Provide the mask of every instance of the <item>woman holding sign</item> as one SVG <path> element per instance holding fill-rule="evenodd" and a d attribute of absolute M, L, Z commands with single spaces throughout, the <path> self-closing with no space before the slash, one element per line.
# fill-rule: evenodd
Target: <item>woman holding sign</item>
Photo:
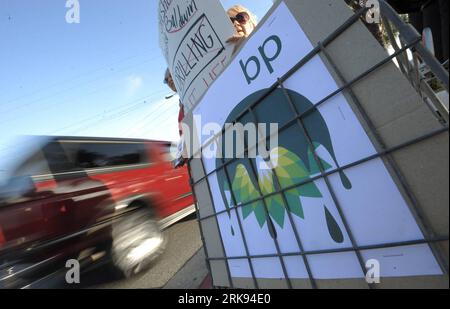
<path fill-rule="evenodd" d="M 232 37 L 227 40 L 227 42 L 235 45 L 233 52 L 234 54 L 246 39 L 253 31 L 256 28 L 257 22 L 256 16 L 246 8 L 241 5 L 234 5 L 226 11 L 228 15 L 235 28 L 236 32 Z M 169 69 L 167 69 L 165 73 L 164 83 L 168 85 L 168 86 L 172 91 L 177 92 L 176 87 Z M 179 106 L 180 108 L 178 117 L 179 133 L 182 137 L 182 128 L 181 123 L 184 118 L 184 110 L 182 102 L 180 100 Z M 183 158 L 177 158 L 176 160 L 175 167 L 179 167 L 184 165 L 185 161 Z"/>

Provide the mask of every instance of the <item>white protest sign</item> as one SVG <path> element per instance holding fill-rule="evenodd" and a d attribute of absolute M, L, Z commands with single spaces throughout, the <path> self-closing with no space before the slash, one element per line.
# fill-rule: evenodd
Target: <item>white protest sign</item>
<path fill-rule="evenodd" d="M 209 86 L 218 76 L 229 62 L 234 47 L 224 42 L 234 34 L 234 28 L 224 9 L 218 0 L 159 0 L 158 12 L 159 18 L 160 46 L 167 62 L 181 100 L 187 113 L 191 110 Z"/>
<path fill-rule="evenodd" d="M 325 182 L 311 154 L 314 150 L 327 172 L 376 154 L 375 148 L 343 94 L 336 95 L 315 109 L 313 105 L 336 90 L 338 86 L 320 57 L 316 55 L 283 84 L 299 112 L 314 108 L 313 112 L 302 119 L 315 148 L 308 143 L 300 125 L 292 121 L 294 114 L 282 89 L 278 88 L 251 109 L 253 114 L 244 113 L 255 100 L 314 48 L 286 5 L 282 2 L 256 33 L 255 32 L 233 61 L 208 91 L 193 111 L 196 133 L 203 146 L 212 136 L 208 130 L 202 130 L 205 124 L 214 123 L 221 127 L 233 122 L 239 114 L 241 124 L 275 122 L 286 129 L 279 131 L 278 144 L 272 149 L 278 160 L 276 168 L 265 170 L 260 168 L 261 158 L 244 158 L 233 161 L 227 165 L 227 176 L 222 168 L 223 160 L 219 156 L 211 158 L 203 157 L 215 210 L 222 213 L 217 216 L 221 237 L 227 257 L 242 257 L 248 254 L 263 257 L 250 259 L 256 278 L 284 278 L 283 268 L 277 253 L 288 254 L 283 260 L 290 278 L 308 278 L 304 260 L 295 252 L 301 252 L 294 234 L 296 230 L 306 252 L 347 248 L 342 252 L 306 255 L 312 274 L 317 279 L 365 278 L 364 273 L 355 251 L 347 229 L 351 229 L 356 246 L 381 246 L 374 250 L 361 250 L 361 255 L 367 261 L 378 260 L 382 277 L 395 277 L 425 275 L 441 275 L 442 271 L 427 244 L 382 248 L 383 244 L 422 240 L 424 237 L 406 202 L 382 160 L 378 158 L 329 175 L 329 185 Z M 248 259 L 235 259 L 227 260 L 233 278 L 251 278 L 252 274 Z M 275 194 L 278 186 L 289 189 L 282 194 Z M 345 215 L 348 226 L 344 225 L 341 214 Z M 336 198 L 330 193 L 330 185 Z M 339 200 L 341 212 L 336 204 Z M 293 187 L 297 182 L 303 185 Z"/>

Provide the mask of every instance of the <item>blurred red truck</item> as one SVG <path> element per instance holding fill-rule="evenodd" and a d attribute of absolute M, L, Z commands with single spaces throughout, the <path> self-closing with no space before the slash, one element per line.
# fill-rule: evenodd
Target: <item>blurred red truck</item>
<path fill-rule="evenodd" d="M 37 147 L 32 148 L 11 170 L 8 181 L 0 187 L 0 287 L 45 287 L 48 281 L 44 278 L 60 272 L 68 259 L 77 259 L 83 266 L 99 259 L 108 261 L 122 275 L 129 276 L 145 268 L 163 250 L 165 242 L 163 229 L 196 211 L 186 168 L 173 169 L 171 162 L 172 144 L 168 142 L 144 140 L 68 137 L 35 137 Z"/>

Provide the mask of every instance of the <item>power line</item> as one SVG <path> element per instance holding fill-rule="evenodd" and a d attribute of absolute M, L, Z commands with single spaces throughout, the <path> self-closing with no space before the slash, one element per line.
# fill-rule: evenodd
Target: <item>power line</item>
<path fill-rule="evenodd" d="M 132 112 L 135 112 L 133 111 L 137 110 L 137 106 L 135 108 L 133 105 L 133 107 L 109 116 L 108 118 L 99 120 L 95 123 L 87 125 L 77 129 L 76 132 L 80 132 L 86 130 L 86 129 L 90 129 L 99 125 L 106 121 L 108 121 L 120 119 Z M 147 103 L 145 102 L 141 102 L 143 103 L 137 104 L 138 105 L 142 105 Z"/>
<path fill-rule="evenodd" d="M 175 106 L 174 104 L 174 106 L 170 106 L 162 112 L 160 114 L 154 115 L 157 117 L 154 117 L 150 118 L 149 122 L 152 122 L 157 119 L 162 115 L 166 113 L 171 109 L 177 106 Z M 147 130 L 142 133 L 145 134 L 146 134 L 153 131 L 155 128 L 153 127 L 149 130 Z M 169 120 L 168 118 L 167 120 Z"/>
<path fill-rule="evenodd" d="M 55 134 L 58 132 L 69 129 L 69 128 L 76 127 L 82 125 L 87 122 L 92 121 L 97 124 L 104 121 L 109 120 L 109 118 L 105 119 L 96 119 L 100 117 L 105 117 L 105 112 L 102 113 L 98 114 L 97 114 L 84 120 L 77 122 L 59 129 L 51 132 L 50 134 Z M 118 112 L 119 113 L 122 113 L 133 109 L 134 108 L 147 103 L 146 101 L 143 101 L 126 108 L 122 111 Z M 117 116 L 117 112 L 116 114 L 112 114 Z"/>
<path fill-rule="evenodd" d="M 155 115 L 151 115 L 154 116 L 147 120 L 147 121 L 151 123 L 152 122 L 156 121 L 157 120 L 164 115 L 173 108 L 176 113 L 175 107 L 176 109 L 176 105 L 172 105 L 174 106 L 170 106 L 160 113 Z"/>
<path fill-rule="evenodd" d="M 81 132 L 87 129 L 90 129 L 99 125 L 107 121 L 115 120 L 120 119 L 128 115 L 128 114 L 141 108 L 148 102 L 146 101 L 141 102 L 142 99 L 154 97 L 156 93 L 146 96 L 123 105 L 105 112 L 101 113 L 77 122 L 70 125 L 51 132 L 46 135 L 54 135 L 58 132 L 71 127 L 79 125 L 83 123 L 91 120 L 95 120 L 95 122 L 76 129 L 75 132 Z M 150 123 L 155 120 L 160 118 L 170 110 L 176 107 L 174 104 L 169 106 L 158 114 L 153 112 L 142 119 L 145 120 L 149 116 L 153 116 L 148 120 Z M 104 119 L 96 120 L 94 119 L 99 117 L 112 112 L 119 109 L 122 109 Z M 153 127 L 151 129 L 144 132 L 144 135 L 155 130 L 157 128 Z M 159 110 L 165 105 L 160 105 L 155 111 Z M 166 124 L 169 118 L 164 122 L 163 122 L 158 125 Z M 138 103 L 128 106 L 131 103 L 135 102 L 139 101 Z M 4 148 L 1 150 L 10 150 L 10 148 Z M 124 109 L 125 105 L 127 107 Z"/>
<path fill-rule="evenodd" d="M 60 101 L 55 102 L 55 103 L 50 105 L 45 108 L 41 109 L 39 109 L 39 112 L 43 112 L 48 110 L 52 107 L 58 104 L 59 105 L 68 105 L 64 103 L 67 103 L 76 102 L 75 100 L 71 99 L 70 100 Z M 89 96 L 103 91 L 112 88 L 112 85 L 108 85 L 105 87 L 103 87 L 83 95 L 84 96 Z M 24 117 L 28 115 L 26 114 L 20 114 L 18 115 L 5 120 L 2 120 L 2 124 L 8 123 L 8 122 L 12 121 L 16 121 L 16 120 Z M 161 93 L 161 94 L 165 92 L 166 91 L 160 91 L 153 93 L 156 94 Z M 113 84 L 115 86 L 118 82 L 114 83 Z"/>
<path fill-rule="evenodd" d="M 105 77 L 109 77 L 112 75 L 108 75 L 106 76 L 102 76 L 88 81 L 84 81 L 74 86 L 52 94 L 46 97 L 42 98 L 11 108 L 10 109 L 3 112 L 3 113 L 7 113 L 33 104 L 36 103 L 49 99 L 66 92 L 72 90 L 79 88 L 80 86 L 87 85 L 95 81 L 101 80 Z M 118 70 L 111 74 L 115 74 L 120 73 L 138 65 L 142 65 L 141 64 L 150 62 L 156 59 L 156 58 L 148 60 L 144 61 L 143 61 L 130 66 L 125 67 L 120 70 Z"/>
<path fill-rule="evenodd" d="M 57 95 L 61 94 L 68 91 L 73 90 L 83 85 L 89 84 L 95 81 L 100 80 L 104 78 L 104 76 L 100 76 L 102 77 L 99 77 L 89 81 L 85 81 L 74 86 L 63 90 L 46 97 L 36 100 L 17 106 L 14 107 L 5 111 L 2 112 L 4 113 L 8 113 L 24 107 L 32 105 L 32 104 L 40 102 L 56 96 Z M 154 58 L 134 64 L 135 65 L 128 66 L 120 70 L 114 72 L 113 74 L 119 73 L 127 70 L 138 65 L 142 65 L 143 63 L 147 63 L 157 59 L 159 57 L 154 57 Z M 110 76 L 109 74 L 108 77 Z"/>
<path fill-rule="evenodd" d="M 173 127 L 178 133 L 178 126 L 177 122 L 173 122 L 172 120 L 167 118 L 162 123 L 161 121 L 160 125 L 166 127 Z M 144 135 L 147 135 L 156 131 L 156 129 L 157 128 L 153 127 L 152 128 L 143 132 Z M 166 125 L 168 125 L 169 123 L 169 126 Z M 170 123 L 169 122 L 170 120 Z"/>
<path fill-rule="evenodd" d="M 162 108 L 166 106 L 168 106 L 167 105 L 166 101 L 161 101 L 159 106 L 155 109 L 151 111 L 140 120 L 136 122 L 136 125 L 130 129 L 125 130 L 122 134 L 126 135 L 137 129 L 139 129 L 145 126 L 144 121 L 145 121 L 153 115 Z"/>
<path fill-rule="evenodd" d="M 148 118 L 147 121 L 152 122 L 153 122 L 163 115 L 167 113 L 169 110 L 173 108 L 174 109 L 178 107 L 178 104 L 168 104 L 166 109 L 160 112 L 161 113 L 157 113 L 150 115 L 153 117 Z"/>
<path fill-rule="evenodd" d="M 133 106 L 132 107 L 109 116 L 108 118 L 99 120 L 99 121 L 92 125 L 92 124 L 85 126 L 76 130 L 78 132 L 98 126 L 100 124 L 105 121 L 116 120 L 121 119 L 128 115 L 128 114 L 138 109 Z M 145 103 L 147 102 L 142 102 Z"/>
<path fill-rule="evenodd" d="M 85 74 L 80 74 L 71 78 L 56 82 L 46 86 L 47 87 L 38 88 L 38 89 L 26 94 L 16 97 L 5 102 L 4 104 L 6 104 L 20 100 L 27 97 L 32 96 L 43 91 L 54 87 L 58 85 L 66 83 L 66 82 L 78 79 L 78 77 L 85 75 Z M 129 57 L 120 60 L 111 64 L 103 66 L 100 68 L 86 72 L 86 74 L 90 74 L 96 72 L 105 68 L 113 64 L 119 63 L 138 56 L 131 56 L 133 57 Z"/>
<path fill-rule="evenodd" d="M 124 58 L 122 58 L 112 62 L 112 63 L 107 64 L 95 69 L 87 71 L 88 72 L 83 72 L 72 77 L 51 84 L 41 88 L 39 88 L 29 93 L 20 96 L 9 100 L 4 103 L 6 104 L 20 100 L 27 97 L 32 96 L 43 91 L 54 87 L 58 85 L 66 83 L 77 79 L 82 76 L 89 75 L 98 71 L 100 71 L 118 63 L 126 62 L 126 61 L 137 57 L 140 55 L 133 55 L 135 56 L 131 56 Z"/>
<path fill-rule="evenodd" d="M 112 109 L 103 112 L 74 123 L 70 125 L 64 127 L 51 132 L 50 134 L 54 134 L 58 132 L 78 125 L 91 120 L 94 120 L 99 117 L 103 116 L 103 117 L 108 114 L 117 110 L 124 109 L 115 114 L 122 113 L 129 110 L 131 111 L 136 107 L 142 104 L 146 104 L 148 99 L 156 97 L 159 94 L 165 92 L 163 91 L 159 91 L 147 95 L 138 99 L 131 101 Z M 111 118 L 108 118 L 104 119 L 96 120 L 96 122 L 100 122 L 108 120 Z M 134 103 L 137 102 L 139 103 L 134 104 L 130 106 L 130 104 Z"/>

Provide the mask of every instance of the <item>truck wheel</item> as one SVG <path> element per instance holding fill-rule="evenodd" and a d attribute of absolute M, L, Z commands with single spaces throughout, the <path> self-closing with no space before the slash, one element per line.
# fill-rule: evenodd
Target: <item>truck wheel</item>
<path fill-rule="evenodd" d="M 112 263 L 115 269 L 123 276 L 128 278 L 146 269 L 150 266 L 152 261 L 156 259 L 164 250 L 166 241 L 164 233 L 160 229 L 157 221 L 151 210 L 147 207 L 133 204 L 132 206 L 141 206 L 140 208 L 130 213 L 120 220 L 112 224 L 112 240 L 110 252 Z"/>

